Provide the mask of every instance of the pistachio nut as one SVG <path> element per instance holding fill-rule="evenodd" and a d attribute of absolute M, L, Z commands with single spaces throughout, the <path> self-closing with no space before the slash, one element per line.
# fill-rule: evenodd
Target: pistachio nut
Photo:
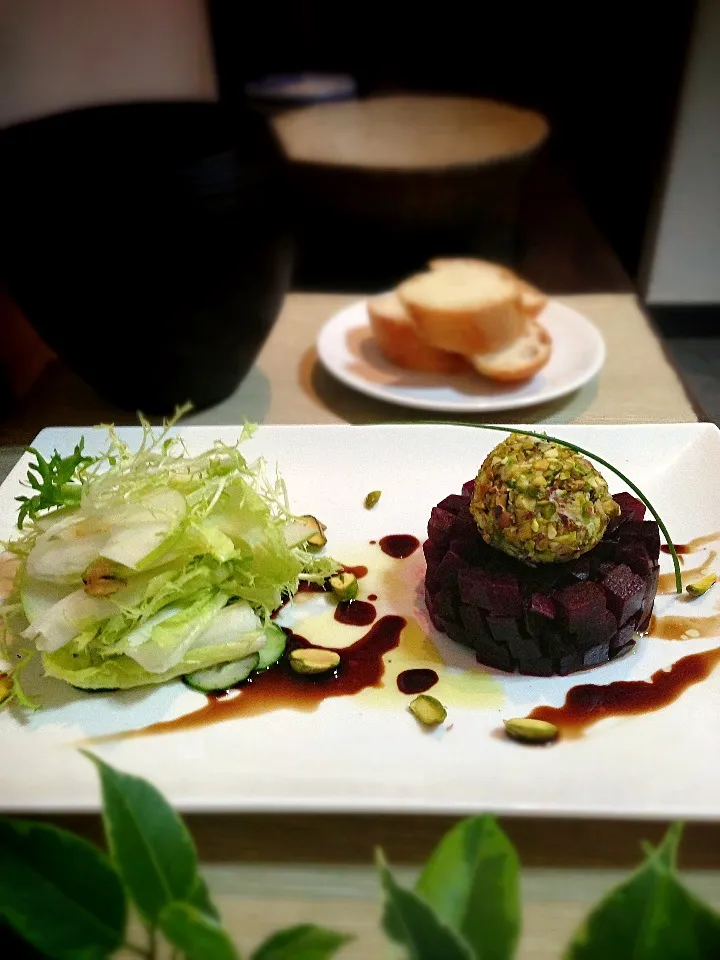
<path fill-rule="evenodd" d="M 306 541 L 307 548 L 312 552 L 316 552 L 322 549 L 328 543 L 324 531 L 328 528 L 315 517 L 311 515 L 303 515 L 298 519 L 311 525 L 315 531 Z"/>
<path fill-rule="evenodd" d="M 715 573 L 711 573 L 694 582 L 687 585 L 686 590 L 689 595 L 694 598 L 701 596 L 708 591 L 713 584 L 717 581 L 717 576 Z"/>
<path fill-rule="evenodd" d="M 292 669 L 297 673 L 307 675 L 324 673 L 334 669 L 340 664 L 340 657 L 337 652 L 321 648 L 299 648 L 291 652 L 289 656 L 289 662 Z"/>
<path fill-rule="evenodd" d="M 504 721 L 505 730 L 509 737 L 522 743 L 535 744 L 545 744 L 551 742 L 557 738 L 559 733 L 558 727 L 547 721 L 530 718 L 515 718 Z"/>
<path fill-rule="evenodd" d="M 116 566 L 107 560 L 97 559 L 86 570 L 82 578 L 85 592 L 92 596 L 104 597 L 112 595 L 127 585 L 127 580 L 119 574 Z"/>
<path fill-rule="evenodd" d="M 371 509 L 376 506 L 381 496 L 382 492 L 379 490 L 374 490 L 367 494 L 364 500 L 364 505 L 365 509 Z"/>
<path fill-rule="evenodd" d="M 409 705 L 409 709 L 420 723 L 426 726 L 434 726 L 444 722 L 447 716 L 447 712 L 442 703 L 432 696 L 423 694 L 416 697 Z"/>
<path fill-rule="evenodd" d="M 341 602 L 354 600 L 357 596 L 358 592 L 358 584 L 357 577 L 352 572 L 343 572 L 330 577 L 328 582 L 331 589 L 336 598 Z"/>
<path fill-rule="evenodd" d="M 620 507 L 610 496 L 606 482 L 589 461 L 570 448 L 557 446 L 549 440 L 534 439 L 521 434 L 513 434 L 495 447 L 484 461 L 476 478 L 470 510 L 485 542 L 510 555 L 533 564 L 568 561 L 585 553 L 600 541 L 610 520 L 620 515 Z"/>
<path fill-rule="evenodd" d="M 0 676 L 0 704 L 4 702 L 11 695 L 13 686 L 12 678 L 9 674 L 3 673 Z"/>

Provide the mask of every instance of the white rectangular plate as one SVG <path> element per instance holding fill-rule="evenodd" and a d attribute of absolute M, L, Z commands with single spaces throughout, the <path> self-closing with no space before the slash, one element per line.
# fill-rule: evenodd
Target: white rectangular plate
<path fill-rule="evenodd" d="M 485 810 L 506 814 L 715 819 L 720 813 L 720 764 L 716 763 L 720 722 L 720 669 L 657 713 L 600 721 L 581 738 L 541 749 L 520 747 L 500 734 L 503 718 L 525 715 L 536 704 L 561 705 L 569 688 L 579 683 L 607 683 L 620 679 L 646 679 L 685 655 L 719 646 L 720 637 L 681 641 L 642 640 L 630 656 L 573 677 L 540 679 L 478 671 L 471 655 L 431 629 L 421 597 L 424 566 L 420 550 L 407 560 L 391 560 L 368 542 L 388 534 L 409 533 L 423 539 L 431 507 L 471 478 L 501 435 L 478 428 L 441 426 L 261 426 L 244 451 L 249 460 L 262 455 L 285 477 L 294 510 L 318 514 L 328 526 L 329 552 L 345 564 L 367 563 L 371 571 L 362 589 L 378 593 L 378 614 L 397 613 L 409 619 L 407 643 L 387 657 L 386 690 L 324 701 L 314 713 L 281 709 L 185 732 L 123 740 L 94 748 L 111 763 L 152 780 L 184 811 L 315 811 L 468 812 Z M 176 717 L 203 705 L 204 698 L 176 683 L 122 694 L 77 695 L 65 685 L 46 682 L 42 692 L 45 708 L 30 716 L 11 711 L 0 712 L 0 808 L 7 810 L 97 810 L 99 796 L 95 771 L 75 748 L 79 740 Z M 657 507 L 676 543 L 720 530 L 720 432 L 710 424 L 555 427 L 549 432 L 601 454 L 634 479 Z M 427 633 L 447 665 L 432 693 L 448 704 L 448 723 L 432 733 L 424 732 L 406 709 L 409 698 L 397 692 L 394 676 L 400 668 L 435 654 L 420 632 Z M 99 450 L 105 436 L 91 429 L 45 429 L 34 443 L 43 452 L 69 452 L 83 432 L 89 452 Z M 0 490 L 0 538 L 10 537 L 28 459 L 23 457 Z M 180 428 L 191 453 L 237 437 L 238 427 Z M 312 639 L 324 597 L 297 611 Z M 363 509 L 363 497 L 372 489 L 382 489 L 381 502 L 371 511 Z M 338 628 L 339 645 L 364 633 L 360 629 Z M 656 603 L 660 613 L 681 602 L 665 596 Z M 712 591 L 698 603 L 709 613 L 717 601 Z M 612 493 L 625 488 L 605 469 Z M 136 428 L 120 431 L 134 440 Z"/>

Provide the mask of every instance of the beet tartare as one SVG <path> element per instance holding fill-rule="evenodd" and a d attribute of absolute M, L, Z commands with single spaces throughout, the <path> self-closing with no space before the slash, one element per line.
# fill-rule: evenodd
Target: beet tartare
<path fill-rule="evenodd" d="M 461 493 L 448 496 L 432 509 L 424 551 L 427 564 L 425 599 L 433 625 L 456 642 L 474 649 L 479 662 L 501 670 L 541 676 L 564 675 L 604 663 L 628 650 L 649 624 L 658 584 L 660 532 L 655 520 L 645 520 L 645 505 L 627 492 L 610 497 L 605 482 L 585 458 L 557 454 L 562 448 L 520 435 L 520 440 L 503 441 L 487 458 L 476 479 L 465 483 Z M 562 537 L 563 548 L 552 550 L 552 541 Z M 516 470 L 512 465 L 528 461 L 529 467 Z M 574 533 L 577 549 L 572 549 Z"/>

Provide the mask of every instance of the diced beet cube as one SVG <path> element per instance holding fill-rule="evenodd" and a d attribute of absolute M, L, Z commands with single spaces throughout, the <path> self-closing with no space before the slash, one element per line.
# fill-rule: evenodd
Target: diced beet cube
<path fill-rule="evenodd" d="M 554 672 L 553 665 L 553 661 L 547 657 L 542 657 L 534 660 L 526 660 L 524 659 L 519 661 L 519 668 L 520 672 L 526 675 L 547 677 L 552 676 Z"/>
<path fill-rule="evenodd" d="M 549 594 L 555 589 L 566 585 L 571 580 L 564 571 L 565 563 L 549 563 L 531 567 L 523 564 L 522 579 L 529 593 L 536 593 Z"/>
<path fill-rule="evenodd" d="M 448 583 L 457 584 L 459 573 L 467 567 L 467 562 L 462 556 L 453 550 L 449 550 L 436 570 L 442 583 Z"/>
<path fill-rule="evenodd" d="M 463 484 L 462 489 L 462 495 L 469 498 L 472 498 L 474 494 L 476 480 L 473 478 Z"/>
<path fill-rule="evenodd" d="M 449 512 L 454 515 L 464 515 L 469 509 L 470 498 L 466 496 L 455 494 L 451 494 L 440 502 L 435 509 L 441 509 Z"/>
<path fill-rule="evenodd" d="M 617 631 L 618 625 L 617 620 L 610 610 L 605 609 L 599 617 L 585 620 L 581 623 L 576 632 L 577 644 L 579 648 L 586 649 L 595 644 L 602 643 L 611 639 Z"/>
<path fill-rule="evenodd" d="M 519 628 L 515 635 L 508 632 L 506 640 L 508 646 L 515 660 L 519 662 L 526 661 L 533 661 L 541 659 L 543 652 L 539 644 L 536 640 L 524 635 Z"/>
<path fill-rule="evenodd" d="M 658 588 L 660 570 L 659 565 L 655 565 L 645 579 L 646 598 L 653 600 L 655 596 Z"/>
<path fill-rule="evenodd" d="M 613 563 L 618 544 L 618 541 L 607 535 L 590 551 L 586 555 L 591 559 L 591 563 L 596 570 L 602 562 L 608 562 Z"/>
<path fill-rule="evenodd" d="M 654 564 L 650 557 L 646 547 L 642 540 L 623 541 L 618 545 L 616 557 L 618 563 L 623 563 L 630 567 L 635 573 L 644 578 L 650 574 L 653 568 Z"/>
<path fill-rule="evenodd" d="M 528 613 L 543 617 L 544 619 L 554 620 L 556 616 L 556 605 L 552 598 L 549 596 L 538 593 L 533 593 L 530 598 L 528 609 Z"/>
<path fill-rule="evenodd" d="M 591 581 L 575 583 L 552 594 L 557 606 L 559 620 L 573 633 L 577 633 L 587 621 L 593 621 L 603 617 L 606 606 L 605 594 L 597 584 Z"/>
<path fill-rule="evenodd" d="M 642 608 L 645 592 L 645 581 L 624 564 L 620 564 L 602 580 L 602 587 L 605 593 L 608 606 L 615 616 L 620 627 Z"/>
<path fill-rule="evenodd" d="M 465 559 L 477 558 L 478 554 L 478 540 L 477 531 L 468 533 L 459 528 L 460 524 L 458 522 L 452 532 L 448 548 Z"/>
<path fill-rule="evenodd" d="M 609 639 L 595 645 L 585 650 L 583 654 L 583 667 L 588 668 L 607 662 L 610 656 L 609 650 L 610 646 Z"/>
<path fill-rule="evenodd" d="M 622 492 L 617 494 L 613 495 L 613 500 L 620 506 L 621 512 L 622 521 L 640 522 L 644 519 L 646 508 L 642 502 L 631 494 L 626 492 Z"/>
<path fill-rule="evenodd" d="M 571 575 L 574 579 L 581 581 L 589 580 L 591 575 L 591 568 L 592 564 L 591 559 L 587 556 L 582 556 L 564 565 L 566 572 Z"/>
<path fill-rule="evenodd" d="M 434 507 L 431 513 L 427 528 L 428 536 L 432 541 L 442 545 L 446 543 L 450 540 L 451 533 L 456 521 L 455 515 L 446 510 L 442 509 L 438 507 Z"/>
<path fill-rule="evenodd" d="M 439 631 L 445 633 L 445 622 L 437 613 L 435 608 L 428 607 L 428 612 L 432 625 Z"/>
<path fill-rule="evenodd" d="M 486 625 L 481 609 L 473 604 L 461 604 L 459 610 L 460 619 L 467 633 L 472 637 L 489 636 L 489 632 Z"/>
<path fill-rule="evenodd" d="M 457 612 L 459 605 L 457 601 L 457 594 L 452 585 L 445 585 L 436 594 L 434 600 L 434 609 L 439 617 L 446 619 L 453 620 L 457 618 Z"/>
<path fill-rule="evenodd" d="M 617 647 L 610 651 L 610 660 L 613 660 L 622 656 L 629 652 L 636 645 L 634 640 L 621 647 Z"/>
<path fill-rule="evenodd" d="M 566 634 L 557 635 L 549 640 L 546 647 L 546 653 L 553 661 L 555 673 L 565 675 L 582 669 L 582 652 L 572 645 L 572 638 Z"/>
<path fill-rule="evenodd" d="M 645 578 L 645 594 L 642 607 L 638 617 L 637 628 L 638 632 L 643 633 L 648 629 L 653 610 L 659 579 L 659 567 L 655 567 L 647 578 Z"/>
<path fill-rule="evenodd" d="M 582 654 L 576 650 L 570 650 L 559 656 L 555 661 L 555 670 L 559 675 L 564 676 L 582 669 Z"/>
<path fill-rule="evenodd" d="M 496 643 L 492 640 L 488 638 L 481 638 L 475 642 L 476 655 L 479 662 L 497 669 L 511 673 L 515 671 L 515 663 L 507 647 Z"/>
<path fill-rule="evenodd" d="M 602 579 L 610 573 L 611 573 L 616 564 L 598 556 L 592 558 L 593 568 L 593 579 Z M 616 545 L 614 549 L 618 549 Z"/>
<path fill-rule="evenodd" d="M 486 619 L 487 626 L 494 640 L 499 643 L 509 645 L 510 641 L 514 642 L 521 638 L 520 629 L 517 620 L 512 617 L 492 616 L 488 615 Z"/>
<path fill-rule="evenodd" d="M 526 614 L 526 625 L 528 633 L 535 638 L 542 640 L 553 634 L 556 628 L 556 610 L 554 602 L 549 596 L 533 592 L 528 603 Z"/>
<path fill-rule="evenodd" d="M 426 582 L 425 587 L 424 594 L 425 604 L 428 612 L 432 614 L 436 607 L 436 602 L 434 594 Z"/>
<path fill-rule="evenodd" d="M 454 641 L 465 646 L 474 647 L 474 638 L 470 637 L 467 632 L 461 624 L 453 620 L 454 621 L 445 621 L 445 633 Z"/>
<path fill-rule="evenodd" d="M 480 567 L 469 567 L 460 571 L 458 578 L 459 591 L 462 602 L 477 606 L 487 610 L 490 606 L 490 601 L 488 593 L 488 579 L 492 574 Z"/>
<path fill-rule="evenodd" d="M 426 571 L 425 582 L 426 587 L 431 593 L 434 599 L 436 592 L 442 587 L 442 582 L 438 574 L 438 566 L 428 566 Z"/>
<path fill-rule="evenodd" d="M 492 614 L 505 617 L 521 617 L 523 613 L 523 606 L 522 597 L 517 577 L 512 574 L 489 574 L 487 582 L 489 609 Z"/>
<path fill-rule="evenodd" d="M 434 541 L 429 539 L 423 543 L 423 552 L 428 566 L 434 565 L 438 565 L 443 558 L 446 552 L 445 548 Z"/>
<path fill-rule="evenodd" d="M 622 542 L 630 539 L 642 540 L 653 562 L 657 564 L 660 548 L 660 532 L 657 523 L 653 520 L 636 522 L 632 521 L 625 522 L 618 532 Z"/>
<path fill-rule="evenodd" d="M 482 539 L 479 529 L 473 517 L 468 511 L 467 513 L 456 517 L 453 529 L 453 535 L 471 540 Z"/>
<path fill-rule="evenodd" d="M 631 622 L 620 628 L 612 640 L 610 646 L 611 655 L 618 650 L 623 649 L 634 643 L 634 639 L 635 627 L 634 623 Z"/>

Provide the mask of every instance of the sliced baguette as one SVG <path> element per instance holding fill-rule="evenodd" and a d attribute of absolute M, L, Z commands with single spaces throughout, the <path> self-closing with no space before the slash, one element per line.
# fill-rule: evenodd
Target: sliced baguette
<path fill-rule="evenodd" d="M 371 299 L 368 303 L 368 312 L 371 329 L 379 347 L 388 360 L 400 367 L 421 372 L 429 372 L 445 374 L 459 373 L 470 369 L 468 361 L 460 355 L 435 348 L 420 339 L 413 323 L 401 300 L 394 291 Z"/>
<path fill-rule="evenodd" d="M 493 352 L 477 354 L 468 358 L 478 373 L 493 380 L 505 382 L 516 382 L 530 379 L 548 362 L 551 352 L 551 338 L 546 329 L 539 322 L 528 319 L 525 333 L 510 345 Z"/>
<path fill-rule="evenodd" d="M 470 268 L 476 267 L 483 270 L 494 269 L 504 276 L 515 280 L 520 291 L 522 309 L 527 318 L 535 319 L 547 305 L 548 299 L 542 291 L 518 277 L 512 270 L 501 265 L 474 258 L 437 258 L 430 261 L 428 265 L 431 270 L 440 270 L 464 266 Z"/>
<path fill-rule="evenodd" d="M 516 282 L 499 271 L 492 264 L 483 269 L 478 262 L 469 267 L 463 263 L 413 276 L 401 284 L 397 291 L 414 324 L 420 339 L 436 348 L 468 355 L 497 350 L 511 343 L 524 333 L 526 318 L 521 307 L 521 296 Z"/>

